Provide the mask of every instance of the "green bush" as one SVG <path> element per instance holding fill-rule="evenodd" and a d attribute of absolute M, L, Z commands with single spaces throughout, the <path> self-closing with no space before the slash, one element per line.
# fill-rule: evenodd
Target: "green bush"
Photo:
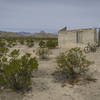
<path fill-rule="evenodd" d="M 19 39 L 19 43 L 22 45 L 24 45 L 24 39 Z"/>
<path fill-rule="evenodd" d="M 27 54 L 18 59 L 14 58 L 16 59 L 12 58 L 8 61 L 7 58 L 1 58 L 0 63 L 0 85 L 4 85 L 2 86 L 9 88 L 16 90 L 20 90 L 19 91 L 25 90 L 29 88 L 31 84 L 31 79 L 33 75 L 32 74 L 34 70 L 35 72 L 38 68 L 38 62 L 35 57 L 33 58 L 30 57 L 30 54 Z"/>
<path fill-rule="evenodd" d="M 9 50 L 6 46 L 6 41 L 4 39 L 0 39 L 0 57 L 4 56 L 2 55 L 6 55 L 6 54 Z"/>
<path fill-rule="evenodd" d="M 12 38 L 8 38 L 7 41 L 8 45 L 7 46 L 11 48 L 12 47 L 16 45 L 17 45 L 16 39 Z"/>
<path fill-rule="evenodd" d="M 18 43 L 13 43 L 12 46 L 16 46 L 17 44 Z"/>
<path fill-rule="evenodd" d="M 42 40 L 40 40 L 39 43 L 40 48 L 45 48 L 45 42 Z"/>
<path fill-rule="evenodd" d="M 6 55 L 6 53 L 10 50 L 6 47 L 0 47 L 0 56 Z"/>
<path fill-rule="evenodd" d="M 0 40 L 0 47 L 5 47 L 6 43 L 4 41 Z"/>
<path fill-rule="evenodd" d="M 58 69 L 61 73 L 65 74 L 68 78 L 69 79 L 75 80 L 73 79 L 75 79 L 82 74 L 88 71 L 88 68 L 90 64 L 91 66 L 92 62 L 88 61 L 84 55 L 83 54 L 81 50 L 79 49 L 81 48 L 73 48 L 68 51 L 60 54 L 57 58 Z"/>
<path fill-rule="evenodd" d="M 57 44 L 57 41 L 52 40 L 48 40 L 46 43 L 46 47 L 52 49 L 52 48 L 56 48 Z"/>
<path fill-rule="evenodd" d="M 49 49 L 47 48 L 38 48 L 36 54 L 37 55 L 38 55 L 40 59 L 47 59 L 50 53 Z"/>
<path fill-rule="evenodd" d="M 13 57 L 14 57 L 14 58 L 19 56 L 19 50 L 15 49 L 10 53 L 10 55 L 8 56 Z"/>
<path fill-rule="evenodd" d="M 27 39 L 26 41 L 26 45 L 29 47 L 33 47 L 34 45 L 34 40 L 32 39 Z"/>

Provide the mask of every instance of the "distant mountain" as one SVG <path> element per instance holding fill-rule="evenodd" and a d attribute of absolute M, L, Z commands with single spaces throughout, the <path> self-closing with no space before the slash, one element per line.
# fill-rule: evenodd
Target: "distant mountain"
<path fill-rule="evenodd" d="M 33 34 L 29 32 L 17 32 L 21 34 L 28 35 Z"/>
<path fill-rule="evenodd" d="M 30 36 L 32 36 L 36 38 L 57 38 L 59 37 L 55 34 L 51 33 L 39 32 L 41 33 L 35 33 Z"/>
<path fill-rule="evenodd" d="M 23 34 L 27 36 L 31 36 L 35 38 L 57 38 L 57 35 L 53 33 L 47 33 L 43 30 L 38 33 L 34 33 L 26 32 L 20 32 L 18 33 Z"/>
<path fill-rule="evenodd" d="M 34 38 L 55 38 L 59 37 L 55 34 L 51 33 L 47 33 L 43 31 L 38 32 L 40 33 L 36 33 L 24 32 L 12 32 L 0 31 L 0 37 L 19 37 L 30 36 Z"/>
<path fill-rule="evenodd" d="M 47 33 L 43 30 L 41 30 L 40 33 Z"/>
<path fill-rule="evenodd" d="M 21 37 L 25 35 L 19 34 L 16 32 L 12 32 L 0 31 L 0 37 Z"/>

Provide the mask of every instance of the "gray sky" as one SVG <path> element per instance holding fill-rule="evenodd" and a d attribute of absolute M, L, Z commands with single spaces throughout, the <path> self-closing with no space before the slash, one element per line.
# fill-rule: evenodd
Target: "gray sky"
<path fill-rule="evenodd" d="M 44 30 L 51 32 L 55 32 L 59 30 L 59 28 L 61 28 L 66 25 L 69 29 L 79 28 L 94 27 L 100 27 L 100 0 L 0 0 L 0 30 L 15 31 L 23 31 L 34 32 Z"/>

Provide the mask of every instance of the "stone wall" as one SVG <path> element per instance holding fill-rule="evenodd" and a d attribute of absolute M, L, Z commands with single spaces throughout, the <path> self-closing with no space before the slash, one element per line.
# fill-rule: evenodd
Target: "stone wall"
<path fill-rule="evenodd" d="M 65 48 L 68 47 L 66 48 L 70 47 L 68 48 L 73 47 L 77 47 L 75 46 L 84 47 L 88 42 L 92 43 L 96 42 L 96 28 L 88 28 L 86 29 L 81 29 L 73 30 L 69 30 L 59 31 L 58 34 L 58 43 L 60 48 Z M 77 33 L 80 32 L 82 36 L 82 42 L 81 43 L 77 43 Z"/>

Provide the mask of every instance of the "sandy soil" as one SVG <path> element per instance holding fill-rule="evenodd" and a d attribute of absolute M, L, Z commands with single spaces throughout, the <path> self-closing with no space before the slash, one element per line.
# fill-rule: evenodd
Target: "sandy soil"
<path fill-rule="evenodd" d="M 94 73 L 93 75 L 97 80 L 96 82 L 92 82 L 88 84 L 78 84 L 73 86 L 67 83 L 66 83 L 64 87 L 62 82 L 56 80 L 52 74 L 56 69 L 57 66 L 55 58 L 62 50 L 56 49 L 51 51 L 54 52 L 50 55 L 50 59 L 48 60 L 43 61 L 39 61 L 39 68 L 38 72 L 37 72 L 32 80 L 33 80 L 32 85 L 32 90 L 26 93 L 17 93 L 10 90 L 9 89 L 5 90 L 4 89 L 0 90 L 0 100 L 100 100 L 100 53 L 91 53 L 86 55 L 89 60 L 95 61 L 95 64 L 91 66 L 91 71 L 90 69 L 89 73 Z M 34 56 L 36 55 L 33 53 L 33 49 L 34 51 L 36 47 L 34 48 L 30 48 L 23 46 L 17 46 L 10 50 L 13 50 L 15 48 L 19 48 L 21 50 L 21 54 L 20 56 L 24 54 L 25 52 L 29 52 L 33 54 L 31 55 Z"/>

